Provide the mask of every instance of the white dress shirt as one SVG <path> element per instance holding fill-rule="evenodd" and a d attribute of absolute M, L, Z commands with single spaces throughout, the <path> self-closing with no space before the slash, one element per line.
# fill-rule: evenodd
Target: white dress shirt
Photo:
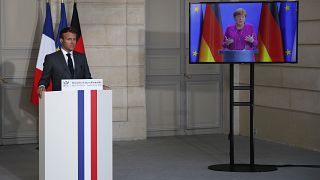
<path fill-rule="evenodd" d="M 66 55 L 69 53 L 62 48 L 61 49 L 61 50 L 63 54 L 67 65 L 68 65 L 68 56 Z M 73 51 L 69 52 L 70 55 L 71 53 L 71 58 L 73 63 L 73 67 L 75 70 L 75 65 L 73 55 Z"/>

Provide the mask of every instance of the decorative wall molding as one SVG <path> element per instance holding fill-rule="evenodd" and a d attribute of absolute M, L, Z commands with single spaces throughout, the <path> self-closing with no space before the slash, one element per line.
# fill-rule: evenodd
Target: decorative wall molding
<path fill-rule="evenodd" d="M 147 75 L 180 75 L 180 55 L 178 54 L 176 55 L 147 55 L 148 62 L 147 63 Z"/>
<path fill-rule="evenodd" d="M 186 90 L 187 112 L 188 112 L 187 119 L 187 129 L 201 129 L 220 128 L 222 121 L 213 121 L 213 119 L 222 119 L 222 110 L 221 103 L 222 105 L 221 90 L 220 81 L 218 80 L 214 81 L 211 80 L 207 81 L 195 81 L 187 82 L 186 86 Z"/>
<path fill-rule="evenodd" d="M 1 0 L 1 43 L 2 49 L 32 49 L 36 47 L 39 47 L 43 25 L 42 9 L 44 6 L 45 1 L 33 0 L 26 0 L 22 1 L 18 0 L 11 0 L 9 1 L 5 0 Z"/>
<path fill-rule="evenodd" d="M 171 82 L 151 81 L 153 82 L 148 83 L 146 93 L 149 98 L 147 104 L 148 104 L 147 109 L 148 131 L 160 131 L 167 130 L 165 131 L 171 130 L 169 131 L 177 130 L 181 128 L 180 115 L 180 86 L 180 81 L 176 81 L 172 80 Z M 161 108 L 167 108 L 165 110 Z"/>

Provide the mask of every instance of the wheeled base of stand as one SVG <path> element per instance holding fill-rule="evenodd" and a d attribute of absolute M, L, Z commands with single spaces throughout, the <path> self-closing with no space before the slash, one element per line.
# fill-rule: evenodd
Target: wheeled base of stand
<path fill-rule="evenodd" d="M 218 164 L 214 165 L 208 166 L 208 169 L 216 171 L 234 172 L 265 172 L 276 171 L 277 169 L 277 167 L 273 165 L 262 165 L 256 164 L 252 165 L 248 164 L 236 164 L 232 165 L 228 164 Z"/>

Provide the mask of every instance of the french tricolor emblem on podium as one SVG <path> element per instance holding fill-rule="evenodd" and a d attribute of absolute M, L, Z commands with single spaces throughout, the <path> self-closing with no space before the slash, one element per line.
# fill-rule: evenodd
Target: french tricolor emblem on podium
<path fill-rule="evenodd" d="M 63 179 L 68 180 L 112 180 L 112 92 L 99 90 L 80 90 L 78 91 L 45 92 L 44 98 L 40 102 L 40 139 L 40 179 L 51 180 Z"/>

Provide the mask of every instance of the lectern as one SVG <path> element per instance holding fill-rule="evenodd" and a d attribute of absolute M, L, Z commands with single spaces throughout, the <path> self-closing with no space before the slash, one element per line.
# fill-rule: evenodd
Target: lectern
<path fill-rule="evenodd" d="M 223 61 L 227 63 L 243 63 L 254 62 L 255 60 L 255 54 L 257 54 L 258 50 L 236 50 L 222 49 L 224 50 L 219 50 L 219 54 L 223 54 Z"/>
<path fill-rule="evenodd" d="M 112 90 L 79 90 L 77 91 L 59 91 L 45 92 L 40 101 L 39 112 L 39 180 L 112 180 Z"/>

